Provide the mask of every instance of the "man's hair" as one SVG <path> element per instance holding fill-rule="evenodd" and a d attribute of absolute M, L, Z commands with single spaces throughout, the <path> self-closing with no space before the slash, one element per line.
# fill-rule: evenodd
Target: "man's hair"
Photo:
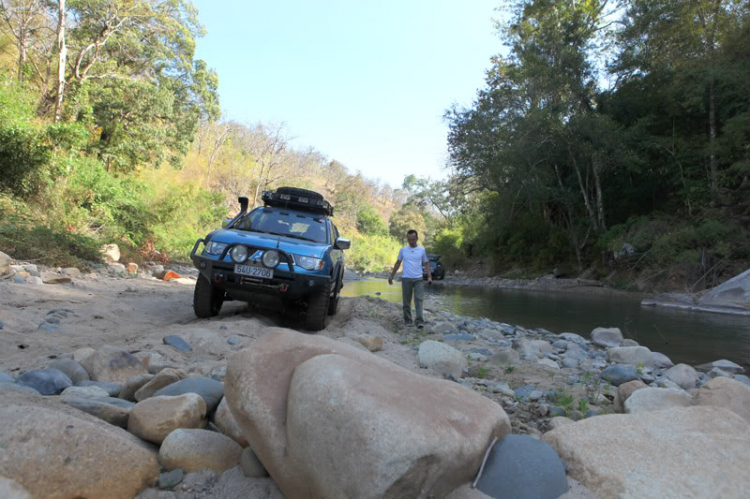
<path fill-rule="evenodd" d="M 407 237 L 412 234 L 414 234 L 418 239 L 418 232 L 416 230 L 412 229 L 411 229 L 407 231 Z"/>

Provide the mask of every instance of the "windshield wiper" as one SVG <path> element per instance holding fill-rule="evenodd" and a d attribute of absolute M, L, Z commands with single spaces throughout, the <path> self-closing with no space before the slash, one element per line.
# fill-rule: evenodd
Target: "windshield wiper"
<path fill-rule="evenodd" d="M 303 240 L 313 242 L 318 242 L 313 239 L 293 234 L 285 234 L 279 233 L 269 232 L 269 234 L 277 235 L 290 238 Z"/>

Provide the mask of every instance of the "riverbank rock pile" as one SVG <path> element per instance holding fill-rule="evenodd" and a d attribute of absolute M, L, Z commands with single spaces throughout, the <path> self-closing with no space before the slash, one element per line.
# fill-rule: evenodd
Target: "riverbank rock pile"
<path fill-rule="evenodd" d="M 12 317 L 2 334 L 28 335 L 38 357 L 0 376 L 0 497 L 133 497 L 149 499 L 345 497 L 389 497 L 469 499 L 543 497 L 587 497 L 686 497 L 704 495 L 750 497 L 747 474 L 740 468 L 750 460 L 750 382 L 741 366 L 724 359 L 691 368 L 626 338 L 615 328 L 596 328 L 587 338 L 571 332 L 560 333 L 440 312 L 440 302 L 428 298 L 424 330 L 403 326 L 400 305 L 365 297 L 342 300 L 339 313 L 325 331 L 312 335 L 270 326 L 272 319 L 227 313 L 209 321 L 167 323 L 148 322 L 148 332 L 123 338 L 122 346 L 102 343 L 93 327 L 78 337 L 75 328 L 86 327 L 84 306 L 56 303 L 51 310 L 36 308 L 23 317 L 32 326 L 19 334 L 20 319 Z M 64 289 L 74 290 L 77 301 L 113 286 L 112 296 L 137 296 L 138 279 L 106 271 L 93 277 L 77 276 L 72 283 L 36 289 L 62 300 Z M 136 303 L 154 302 L 160 293 L 190 293 L 193 288 L 160 282 Z M 64 340 L 68 348 L 55 350 L 37 339 Z M 30 288 L 6 280 L 0 290 Z M 55 329 L 35 329 L 39 318 Z"/>

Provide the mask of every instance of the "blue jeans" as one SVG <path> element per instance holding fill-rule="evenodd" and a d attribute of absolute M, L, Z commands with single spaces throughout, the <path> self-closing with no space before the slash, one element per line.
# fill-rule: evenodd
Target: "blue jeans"
<path fill-rule="evenodd" d="M 424 285 L 422 277 L 418 278 L 402 278 L 401 282 L 403 302 L 403 313 L 405 322 L 412 322 L 411 306 L 412 296 L 413 294 L 416 313 L 416 323 L 423 323 L 423 305 Z"/>

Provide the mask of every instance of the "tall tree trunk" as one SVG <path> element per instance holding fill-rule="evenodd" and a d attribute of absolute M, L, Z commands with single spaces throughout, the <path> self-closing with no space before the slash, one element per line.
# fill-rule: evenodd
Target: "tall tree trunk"
<path fill-rule="evenodd" d="M 57 36 L 58 50 L 58 77 L 57 92 L 55 108 L 55 122 L 62 120 L 62 109 L 65 87 L 65 72 L 67 61 L 67 48 L 65 38 L 66 6 L 65 0 L 59 0 Z"/>
<path fill-rule="evenodd" d="M 716 112 L 715 95 L 715 83 L 712 75 L 709 84 L 709 93 L 708 97 L 709 113 L 709 145 L 710 151 L 709 155 L 710 175 L 710 185 L 712 197 L 716 202 L 718 195 L 718 168 L 715 150 L 717 134 Z"/>
<path fill-rule="evenodd" d="M 23 82 L 25 78 L 24 71 L 25 66 L 27 58 L 27 49 L 26 45 L 27 43 L 25 35 L 23 28 L 21 28 L 19 41 L 18 42 L 19 57 L 18 58 L 18 73 L 17 78 L 19 82 Z"/>
<path fill-rule="evenodd" d="M 601 187 L 600 178 L 598 170 L 597 161 L 593 160 L 592 170 L 594 178 L 596 194 L 597 198 L 597 206 L 598 220 L 599 226 L 602 231 L 606 231 L 606 227 L 603 196 Z"/>
<path fill-rule="evenodd" d="M 570 156 L 576 173 L 579 185 L 584 201 L 591 223 L 595 230 L 598 230 L 598 226 L 597 219 L 590 201 L 588 195 L 587 190 L 584 184 L 582 176 L 575 157 L 568 146 Z"/>
<path fill-rule="evenodd" d="M 261 165 L 261 169 L 260 174 L 258 178 L 258 182 L 256 186 L 252 207 L 253 208 L 256 206 L 257 202 L 257 198 L 263 181 L 263 177 L 265 166 L 262 162 Z"/>

